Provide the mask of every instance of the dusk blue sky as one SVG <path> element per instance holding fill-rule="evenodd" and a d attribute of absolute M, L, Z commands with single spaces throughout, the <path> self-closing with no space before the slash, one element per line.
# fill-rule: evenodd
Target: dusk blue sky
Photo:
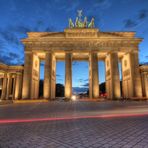
<path fill-rule="evenodd" d="M 88 17 L 89 20 L 93 16 L 95 19 L 95 26 L 101 31 L 135 31 L 137 32 L 136 36 L 139 37 L 144 38 L 142 43 L 140 45 L 140 50 L 139 57 L 140 63 L 144 62 L 148 62 L 148 0 L 0 0 L 0 61 L 9 65 L 14 64 L 20 65 L 24 63 L 24 49 L 19 39 L 27 37 L 25 32 L 32 31 L 63 31 L 68 25 L 68 18 L 72 18 L 74 20 L 77 14 L 77 10 L 83 9 L 83 15 Z M 88 62 L 73 62 L 73 86 L 83 86 L 87 85 L 88 81 Z M 57 62 L 57 83 L 63 83 L 64 85 L 65 69 L 64 62 Z M 104 67 L 103 63 L 99 63 L 99 70 L 100 77 L 99 79 L 101 83 L 105 80 Z M 41 78 L 43 78 L 43 63 L 41 66 Z"/>

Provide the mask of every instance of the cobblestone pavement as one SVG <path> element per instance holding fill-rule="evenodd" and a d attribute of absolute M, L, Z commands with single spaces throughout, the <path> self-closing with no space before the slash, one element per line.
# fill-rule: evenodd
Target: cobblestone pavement
<path fill-rule="evenodd" d="M 108 147 L 117 148 L 148 148 L 148 116 L 136 117 L 100 118 L 96 119 L 94 118 L 82 119 L 62 120 L 37 122 L 25 123 L 0 124 L 0 148 L 110 148 Z M 77 115 L 80 113 L 86 114 L 92 111 L 94 113 L 104 111 L 118 111 L 118 109 L 125 111 L 128 109 L 136 108 L 136 110 L 148 107 L 147 102 L 96 102 L 58 102 L 51 102 L 53 103 L 30 104 L 12 105 L 0 106 L 0 119 L 16 119 L 27 118 L 27 116 L 31 118 L 36 117 L 54 117 L 60 115 L 60 116 L 71 115 Z"/>

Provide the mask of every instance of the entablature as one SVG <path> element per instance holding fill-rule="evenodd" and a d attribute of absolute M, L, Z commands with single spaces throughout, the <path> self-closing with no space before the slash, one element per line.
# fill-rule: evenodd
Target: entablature
<path fill-rule="evenodd" d="M 49 38 L 95 38 L 102 37 L 100 38 L 104 37 L 102 38 L 106 37 L 115 38 L 135 38 L 135 36 L 136 32 L 101 32 L 96 28 L 74 28 L 70 29 L 68 28 L 63 31 L 65 32 L 28 32 L 27 34 L 28 36 L 29 37 L 23 40 L 30 39 L 35 39 L 40 38 L 38 39 L 44 38 L 42 39 Z"/>
<path fill-rule="evenodd" d="M 77 49 L 75 50 L 81 49 L 79 50 L 83 49 L 87 49 L 89 50 L 93 49 L 106 48 L 124 48 L 131 47 L 135 48 L 133 47 L 138 47 L 139 41 L 140 40 L 136 41 L 138 40 L 132 41 L 134 40 L 130 41 L 127 40 L 123 42 L 124 41 L 117 40 L 119 41 L 110 41 L 106 42 L 102 41 L 89 41 L 81 42 L 83 41 L 71 42 L 73 41 L 65 42 L 67 41 L 63 42 L 57 42 L 59 41 L 51 42 L 47 42 L 49 43 L 43 42 L 27 42 L 27 44 L 25 44 L 25 50 L 30 49 L 28 50 L 35 49 L 37 50 L 42 49 L 49 50 L 51 48 L 56 49 L 54 50 L 58 49 L 62 49 L 60 50 L 66 49 L 64 50 L 73 49 Z"/>
<path fill-rule="evenodd" d="M 148 65 L 141 65 L 140 67 L 140 71 L 143 72 L 147 72 L 148 74 Z"/>
<path fill-rule="evenodd" d="M 0 70 L 4 72 L 8 72 L 19 73 L 17 72 L 21 73 L 23 71 L 24 67 L 22 66 L 11 66 L 1 63 L 0 64 Z"/>

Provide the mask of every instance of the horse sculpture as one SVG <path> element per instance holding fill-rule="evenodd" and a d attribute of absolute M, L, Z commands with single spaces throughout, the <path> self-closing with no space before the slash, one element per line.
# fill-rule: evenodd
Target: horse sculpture
<path fill-rule="evenodd" d="M 88 28 L 94 28 L 94 18 L 92 18 L 90 23 L 88 24 Z"/>
<path fill-rule="evenodd" d="M 71 18 L 69 20 L 69 28 L 94 28 L 95 27 L 94 22 L 94 18 L 92 18 L 90 23 L 88 25 L 87 18 L 88 17 L 84 17 L 84 21 L 83 22 L 81 16 L 82 18 L 82 11 L 78 11 L 79 14 L 78 17 L 77 16 L 74 24 Z"/>

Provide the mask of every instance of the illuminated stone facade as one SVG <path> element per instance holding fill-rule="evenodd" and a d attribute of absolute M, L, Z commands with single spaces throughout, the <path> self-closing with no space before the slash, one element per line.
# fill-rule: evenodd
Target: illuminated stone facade
<path fill-rule="evenodd" d="M 76 60 L 81 61 L 89 61 L 89 98 L 98 98 L 100 94 L 99 91 L 98 63 L 98 61 L 104 61 L 105 65 L 106 75 L 106 90 L 108 98 L 118 98 L 125 97 L 123 98 L 140 97 L 144 96 L 148 98 L 148 78 L 147 74 L 148 72 L 148 68 L 142 67 L 139 68 L 138 52 L 139 52 L 138 46 L 142 39 L 135 37 L 135 32 L 102 32 L 95 28 L 71 28 L 63 30 L 64 32 L 28 32 L 28 38 L 22 40 L 25 50 L 25 59 L 23 77 L 23 85 L 21 82 L 22 79 L 18 76 L 22 75 L 22 67 L 5 66 L 16 70 L 15 77 L 16 83 L 15 87 L 16 89 L 13 94 L 14 98 L 31 99 L 35 99 L 39 98 L 39 90 L 40 68 L 40 62 L 45 60 L 44 79 L 43 98 L 48 99 L 55 98 L 56 74 L 56 61 L 65 61 L 65 98 L 71 98 L 72 94 L 72 62 Z M 7 82 L 7 90 L 6 87 L 6 81 L 3 80 L 3 89 L 2 93 L 1 98 L 8 98 L 9 94 L 9 86 L 11 82 Z M 122 67 L 122 95 L 121 92 L 120 79 L 119 72 L 119 68 L 118 63 L 121 63 Z M 9 71 L 6 75 L 5 72 L 2 76 L 3 78 L 7 77 L 7 81 L 9 76 Z M 16 75 L 19 73 L 21 75 Z"/>
<path fill-rule="evenodd" d="M 140 70 L 142 83 L 142 87 L 143 97 L 144 97 L 148 98 L 148 65 L 142 65 L 141 67 L 140 65 Z"/>
<path fill-rule="evenodd" d="M 0 98 L 1 100 L 5 100 L 20 99 L 22 96 L 22 86 L 23 66 L 10 66 L 0 63 Z"/>
<path fill-rule="evenodd" d="M 118 63 L 121 62 L 122 66 L 122 89 L 123 87 L 122 93 L 123 97 L 127 98 L 132 97 L 142 97 L 142 89 L 139 65 L 138 54 L 138 46 L 142 39 L 135 37 L 135 32 L 101 32 L 95 28 L 71 28 L 63 30 L 65 32 L 32 32 L 28 33 L 28 38 L 22 40 L 25 46 L 25 57 L 24 76 L 22 96 L 24 98 L 38 98 L 39 72 L 39 64 L 41 60 L 45 60 L 44 93 L 44 98 L 55 98 L 56 61 L 65 61 L 65 97 L 70 98 L 72 94 L 72 61 L 79 60 L 89 61 L 89 98 L 99 98 L 99 90 L 98 67 L 98 61 L 102 60 L 105 62 L 106 76 L 106 89 L 108 98 L 121 98 L 121 90 L 119 74 L 119 70 Z M 36 62 L 38 66 L 34 66 Z"/>

